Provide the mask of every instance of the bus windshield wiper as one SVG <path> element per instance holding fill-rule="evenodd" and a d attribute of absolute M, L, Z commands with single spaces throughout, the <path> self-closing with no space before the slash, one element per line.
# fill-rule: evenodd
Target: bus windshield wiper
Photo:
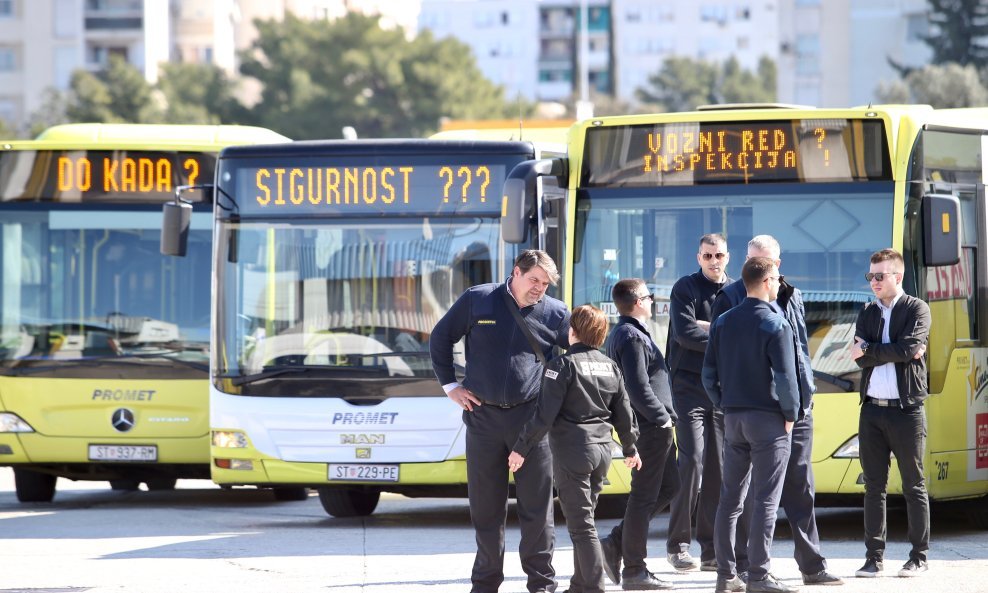
<path fill-rule="evenodd" d="M 95 356 L 71 359 L 31 358 L 21 358 L 14 361 L 14 366 L 7 367 L 13 375 L 24 375 L 72 367 L 91 367 L 115 365 L 143 366 L 147 365 L 146 359 L 161 359 L 208 373 L 208 364 L 186 360 L 170 356 L 171 352 L 164 352 L 133 354 Z M 27 365 L 23 363 L 37 362 L 46 361 L 49 364 Z"/>
<path fill-rule="evenodd" d="M 854 387 L 853 382 L 825 372 L 814 370 L 813 373 L 815 378 L 838 387 L 842 389 L 846 392 L 852 392 Z"/>
<path fill-rule="evenodd" d="M 364 366 L 304 365 L 300 366 L 271 367 L 258 373 L 245 375 L 237 374 L 225 374 L 219 375 L 220 379 L 229 379 L 232 385 L 239 386 L 255 382 L 286 375 L 333 374 L 344 372 L 371 374 L 379 374 L 387 369 L 381 366 L 369 367 Z"/>

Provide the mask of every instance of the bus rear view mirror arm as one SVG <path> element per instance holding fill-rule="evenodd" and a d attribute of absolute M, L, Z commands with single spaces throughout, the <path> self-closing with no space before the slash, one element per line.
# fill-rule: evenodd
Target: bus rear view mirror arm
<path fill-rule="evenodd" d="M 513 168 L 504 182 L 502 201 L 501 232 L 503 240 L 509 243 L 525 243 L 528 239 L 529 223 L 537 195 L 537 178 L 550 175 L 560 177 L 565 175 L 564 161 L 560 159 L 539 159 L 521 162 Z"/>

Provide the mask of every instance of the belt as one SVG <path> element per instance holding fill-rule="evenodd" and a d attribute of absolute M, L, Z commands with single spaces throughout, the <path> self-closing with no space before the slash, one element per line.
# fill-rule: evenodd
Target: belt
<path fill-rule="evenodd" d="M 521 405 L 526 404 L 535 400 L 535 398 L 530 398 L 520 402 L 508 403 L 488 402 L 490 401 L 480 400 L 480 401 L 483 406 L 488 406 L 501 409 L 510 409 Z"/>
<path fill-rule="evenodd" d="M 889 407 L 902 408 L 900 399 L 884 399 L 867 396 L 865 402 L 882 407 Z"/>

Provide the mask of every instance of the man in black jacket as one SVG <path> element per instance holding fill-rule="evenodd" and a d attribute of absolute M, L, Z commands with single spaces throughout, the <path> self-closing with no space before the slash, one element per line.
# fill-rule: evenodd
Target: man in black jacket
<path fill-rule="evenodd" d="M 672 584 L 658 579 L 646 567 L 648 527 L 659 499 L 669 500 L 669 489 L 678 489 L 678 473 L 671 472 L 672 479 L 666 480 L 667 459 L 673 452 L 673 428 L 676 417 L 673 407 L 665 361 L 646 326 L 651 314 L 653 298 L 642 279 L 632 278 L 618 281 L 612 289 L 612 298 L 620 314 L 619 320 L 607 340 L 607 355 L 620 366 L 640 433 L 637 445 L 643 467 L 632 471 L 631 486 L 624 519 L 602 543 L 608 576 L 626 590 L 654 590 L 671 588 Z M 624 569 L 618 574 L 621 558 L 624 562 Z"/>
<path fill-rule="evenodd" d="M 678 418 L 676 425 L 676 439 L 681 487 L 671 504 L 667 545 L 667 560 L 678 570 L 717 570 L 713 541 L 713 524 L 720 490 L 723 442 L 723 415 L 713 407 L 704 390 L 700 375 L 707 343 L 711 317 L 711 306 L 718 291 L 731 281 L 726 272 L 729 256 L 725 237 L 719 234 L 708 234 L 701 237 L 697 259 L 701 270 L 678 279 L 671 290 L 667 350 L 674 407 Z M 699 564 L 689 553 L 693 535 L 692 516 L 696 515 L 696 538 L 700 545 L 701 553 Z"/>
<path fill-rule="evenodd" d="M 886 529 L 886 493 L 891 453 L 895 456 L 902 480 L 902 492 L 906 503 L 909 539 L 912 545 L 908 560 L 898 573 L 900 577 L 918 576 L 926 571 L 930 532 L 930 517 L 923 462 L 927 430 L 923 401 L 928 397 L 927 372 L 924 356 L 929 333 L 931 316 L 929 306 L 923 301 L 905 294 L 901 287 L 904 265 L 902 255 L 891 248 L 873 253 L 870 260 L 870 270 L 866 277 L 877 299 L 859 312 L 851 355 L 862 370 L 860 389 L 861 409 L 859 420 L 859 456 L 865 483 L 864 514 L 866 562 L 855 574 L 859 577 L 877 577 L 883 570 Z"/>
<path fill-rule="evenodd" d="M 574 308 L 570 319 L 569 350 L 565 355 L 550 362 L 544 374 L 543 386 L 536 414 L 523 428 L 508 460 L 510 472 L 518 473 L 531 449 L 548 433 L 553 456 L 555 485 L 574 549 L 574 573 L 568 590 L 572 593 L 604 593 L 605 589 L 602 551 L 599 544 L 594 519 L 594 510 L 611 461 L 612 430 L 618 431 L 627 467 L 641 469 L 641 460 L 635 448 L 638 432 L 618 365 L 598 350 L 605 340 L 608 326 L 607 318 L 603 312 L 589 305 Z"/>
<path fill-rule="evenodd" d="M 798 344 L 796 351 L 801 411 L 791 433 L 791 451 L 780 501 L 792 531 L 794 543 L 794 555 L 805 585 L 842 585 L 843 580 L 826 570 L 826 560 L 821 552 L 815 514 L 815 494 L 811 455 L 813 438 L 812 398 L 815 388 L 809 354 L 805 310 L 800 290 L 782 280 L 777 297 L 770 305 L 789 322 Z M 718 293 L 712 308 L 713 322 L 726 311 L 742 302 L 747 297 L 744 283 L 739 280 L 727 286 Z M 769 235 L 757 235 L 750 240 L 747 247 L 747 259 L 754 257 L 766 257 L 781 265 L 781 248 L 777 240 Z M 739 574 L 747 571 L 747 526 L 750 520 L 754 500 L 748 496 L 737 530 L 738 544 L 735 548 Z"/>
<path fill-rule="evenodd" d="M 544 294 L 559 279 L 554 261 L 542 250 L 526 250 L 517 257 L 511 276 L 504 283 L 479 285 L 466 290 L 436 325 L 429 340 L 434 371 L 449 399 L 462 408 L 466 434 L 468 496 L 478 549 L 471 577 L 473 593 L 495 593 L 503 581 L 504 535 L 509 484 L 505 466 L 522 426 L 534 413 L 541 384 L 543 365 L 510 308 L 515 308 L 529 328 L 543 358 L 550 358 L 555 347 L 568 347 L 569 313 L 562 302 Z M 552 475 L 552 458 L 546 437 L 530 450 L 524 469 L 515 473 L 517 508 L 521 533 L 519 552 L 530 592 L 555 591 L 555 572 L 551 564 L 554 542 Z M 453 362 L 453 347 L 465 337 L 466 367 L 462 384 L 456 380 Z"/>
<path fill-rule="evenodd" d="M 725 435 L 723 484 L 715 522 L 715 540 L 718 577 L 715 591 L 722 593 L 746 590 L 750 593 L 788 593 L 796 590 L 774 578 L 769 572 L 777 512 L 790 451 L 790 433 L 800 411 L 795 335 L 788 322 L 769 305 L 778 297 L 781 278 L 773 259 L 755 256 L 745 262 L 741 272 L 747 296 L 742 303 L 723 314 L 712 325 L 702 373 L 703 384 L 712 403 L 724 412 Z M 747 550 L 749 565 L 747 584 L 742 583 L 736 572 L 735 556 L 736 526 L 746 494 L 754 499 Z"/>

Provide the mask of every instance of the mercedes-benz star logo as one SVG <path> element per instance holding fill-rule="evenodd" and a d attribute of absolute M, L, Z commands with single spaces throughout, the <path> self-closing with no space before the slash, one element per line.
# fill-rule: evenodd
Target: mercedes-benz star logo
<path fill-rule="evenodd" d="M 130 410 L 125 408 L 121 408 L 114 411 L 111 418 L 111 424 L 118 432 L 126 432 L 132 429 L 135 424 L 135 418 L 133 412 Z"/>

